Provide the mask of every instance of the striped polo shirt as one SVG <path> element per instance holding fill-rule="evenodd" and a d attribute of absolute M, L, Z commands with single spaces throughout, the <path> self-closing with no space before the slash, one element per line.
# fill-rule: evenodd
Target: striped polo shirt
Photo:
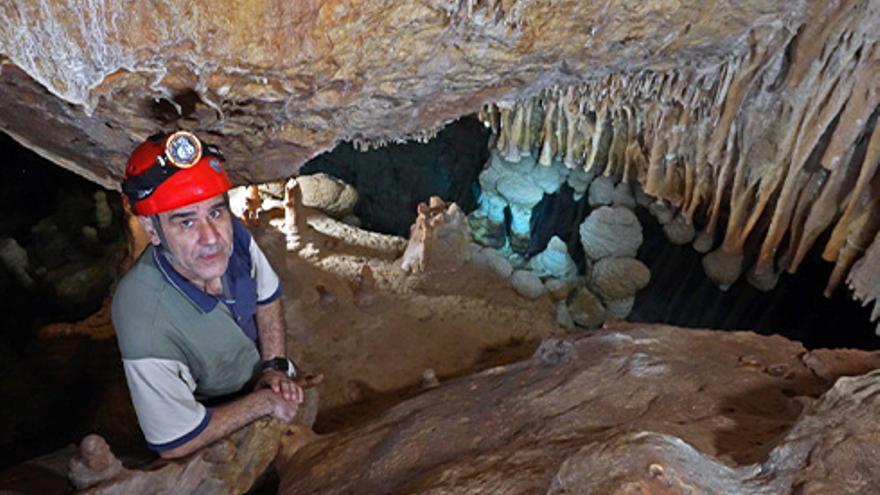
<path fill-rule="evenodd" d="M 278 277 L 244 225 L 233 217 L 233 245 L 228 267 L 223 277 L 224 295 L 215 296 L 198 289 L 175 270 L 160 249 L 149 246 L 131 270 L 122 278 L 113 297 L 112 316 L 128 385 L 141 428 L 151 449 L 159 452 L 172 449 L 189 441 L 206 428 L 211 418 L 211 410 L 201 402 L 237 392 L 252 379 L 260 359 L 257 343 L 256 311 L 259 304 L 267 304 L 278 298 L 282 291 Z"/>

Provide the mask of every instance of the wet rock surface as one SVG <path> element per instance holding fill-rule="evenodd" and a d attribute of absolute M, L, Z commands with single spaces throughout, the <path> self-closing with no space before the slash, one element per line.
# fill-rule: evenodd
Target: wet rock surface
<path fill-rule="evenodd" d="M 779 337 L 765 337 L 746 332 L 724 333 L 656 326 L 629 325 L 601 331 L 574 342 L 549 340 L 531 360 L 453 380 L 398 405 L 362 427 L 319 438 L 289 456 L 280 456 L 280 493 L 695 493 L 785 494 L 790 493 L 868 493 L 880 480 L 872 453 L 878 448 L 880 371 L 836 381 L 839 376 L 869 372 L 878 362 L 876 354 L 848 350 L 848 365 L 831 357 L 838 351 L 807 353 L 800 345 Z M 823 362 L 822 377 L 811 367 Z"/>

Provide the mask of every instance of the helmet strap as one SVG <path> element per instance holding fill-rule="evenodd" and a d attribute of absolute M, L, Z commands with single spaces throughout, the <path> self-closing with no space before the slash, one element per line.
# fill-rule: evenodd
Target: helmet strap
<path fill-rule="evenodd" d="M 153 215 L 150 215 L 154 228 L 160 241 L 159 247 L 162 251 L 168 261 L 172 261 L 174 257 L 172 253 L 167 249 L 168 244 L 167 239 L 165 235 L 160 220 L 158 213 Z"/>

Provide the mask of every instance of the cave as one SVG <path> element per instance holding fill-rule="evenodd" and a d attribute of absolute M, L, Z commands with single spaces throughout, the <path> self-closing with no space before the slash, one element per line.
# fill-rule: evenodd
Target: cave
<path fill-rule="evenodd" d="M 6 331 L 0 334 L 2 408 L 0 491 L 15 493 L 874 493 L 880 485 L 876 456 L 880 434 L 880 187 L 878 1 L 705 3 L 528 1 L 167 3 L 156 9 L 134 4 L 20 1 L 0 8 L 0 149 L 8 159 L 0 170 L 0 290 Z M 157 456 L 133 392 L 124 334 L 114 323 L 113 296 L 159 238 L 121 191 L 129 154 L 150 135 L 189 130 L 232 181 L 226 203 L 277 275 L 285 354 L 296 363 L 304 398 L 290 422 L 259 414 L 195 451 L 174 459 Z M 216 409 L 259 392 L 243 387 L 231 402 L 205 402 L 202 432 Z M 196 390 L 186 364 L 176 376 Z M 225 304 L 236 316 L 224 277 Z"/>

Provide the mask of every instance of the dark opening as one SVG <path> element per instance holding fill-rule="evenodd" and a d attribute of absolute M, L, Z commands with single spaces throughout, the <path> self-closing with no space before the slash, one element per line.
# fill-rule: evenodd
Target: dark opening
<path fill-rule="evenodd" d="M 415 220 L 417 205 L 436 195 L 448 202 L 456 202 L 466 214 L 476 208 L 478 193 L 474 186 L 479 173 L 489 157 L 488 146 L 489 131 L 473 116 L 466 116 L 448 125 L 429 143 L 408 142 L 404 144 L 391 145 L 361 153 L 349 143 L 341 144 L 331 151 L 315 158 L 302 167 L 300 174 L 326 173 L 349 183 L 358 191 L 359 199 L 355 207 L 355 213 L 364 228 L 381 233 L 408 236 L 410 227 Z"/>

